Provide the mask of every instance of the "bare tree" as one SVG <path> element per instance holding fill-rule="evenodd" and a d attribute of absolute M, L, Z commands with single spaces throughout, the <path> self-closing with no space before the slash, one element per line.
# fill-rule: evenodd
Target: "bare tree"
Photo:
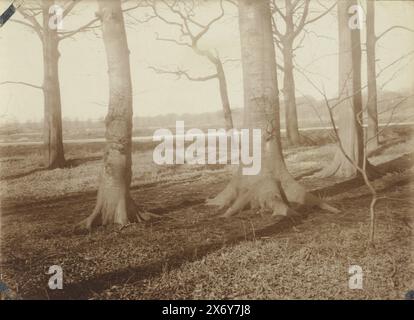
<path fill-rule="evenodd" d="M 276 0 L 272 0 L 273 17 L 280 17 L 279 21 L 283 21 L 285 31 L 283 33 L 273 19 L 273 23 L 274 41 L 282 53 L 283 57 L 283 66 L 279 65 L 279 69 L 283 70 L 283 90 L 285 110 L 285 121 L 288 144 L 295 145 L 299 145 L 301 141 L 298 124 L 295 90 L 294 67 L 294 53 L 299 47 L 307 33 L 306 26 L 320 19 L 330 12 L 335 5 L 335 3 L 328 8 L 323 7 L 323 12 L 311 17 L 310 10 L 310 0 L 295 1 L 289 0 L 284 0 L 284 13 L 282 6 Z M 299 37 L 300 39 L 299 44 L 294 44 Z"/>
<path fill-rule="evenodd" d="M 91 215 L 78 226 L 90 229 L 95 225 L 117 224 L 124 226 L 131 222 L 137 222 L 149 216 L 138 209 L 130 194 L 130 188 L 132 172 L 131 167 L 131 160 L 133 100 L 130 67 L 129 52 L 121 3 L 121 0 L 98 0 L 99 10 L 98 16 L 101 20 L 103 39 L 106 51 L 109 81 L 109 105 L 107 115 L 105 119 L 106 131 L 106 144 L 104 154 L 104 165 L 101 173 L 96 205 Z"/>
<path fill-rule="evenodd" d="M 367 0 L 366 29 L 366 40 L 367 62 L 367 78 L 368 90 L 367 105 L 368 125 L 367 129 L 368 149 L 368 153 L 378 148 L 379 143 L 378 126 L 377 94 L 376 55 L 376 46 L 378 41 L 389 32 L 393 30 L 400 29 L 413 32 L 414 30 L 398 25 L 392 26 L 383 31 L 380 35 L 376 36 L 375 27 L 375 0 Z"/>
<path fill-rule="evenodd" d="M 376 50 L 375 21 L 375 5 L 374 1 L 367 0 L 366 29 L 366 40 L 367 62 L 367 79 L 368 89 L 367 104 L 368 126 L 367 131 L 368 147 L 368 151 L 372 151 L 376 149 L 379 143 L 378 130 L 378 122 L 377 99 L 376 69 Z"/>
<path fill-rule="evenodd" d="M 58 48 L 59 38 L 57 33 L 57 29 L 53 29 L 49 28 L 49 9 L 54 2 L 53 0 L 47 0 L 42 2 L 42 15 L 43 19 L 42 30 L 43 57 L 44 71 L 43 89 L 44 95 L 44 131 L 43 135 L 45 152 L 45 159 L 47 167 L 51 169 L 64 167 L 65 163 L 63 144 L 61 108 L 61 101 L 59 75 L 59 60 L 60 54 Z"/>
<path fill-rule="evenodd" d="M 157 40 L 170 42 L 180 46 L 189 47 L 198 55 L 206 58 L 215 68 L 215 73 L 205 76 L 196 77 L 189 74 L 188 71 L 179 69 L 175 70 L 167 70 L 154 67 L 150 67 L 158 73 L 173 74 L 180 78 L 183 76 L 189 80 L 194 81 L 206 81 L 214 79 L 218 81 L 223 113 L 225 121 L 226 128 L 229 129 L 233 128 L 233 122 L 227 87 L 227 82 L 224 70 L 224 64 L 229 60 L 221 58 L 217 50 L 211 51 L 212 50 L 201 49 L 199 43 L 203 36 L 206 35 L 210 28 L 224 16 L 223 0 L 219 0 L 219 14 L 207 22 L 202 23 L 196 20 L 194 11 L 195 1 L 174 1 L 163 0 L 159 1 L 148 1 L 149 6 L 151 7 L 155 16 L 160 20 L 171 26 L 178 28 L 181 34 L 178 40 L 173 38 L 166 38 L 157 36 Z M 158 7 L 159 4 L 163 4 L 164 7 L 168 9 L 169 17 L 164 15 Z"/>
<path fill-rule="evenodd" d="M 24 82 L 5 81 L 1 84 L 16 84 L 23 85 L 42 90 L 44 98 L 44 130 L 43 134 L 44 150 L 44 159 L 46 167 L 50 169 L 61 168 L 65 165 L 62 131 L 61 106 L 61 101 L 59 75 L 59 57 L 60 59 L 59 45 L 60 41 L 71 37 L 77 33 L 95 28 L 98 19 L 94 19 L 75 30 L 71 31 L 60 32 L 58 27 L 51 27 L 50 22 L 51 14 L 50 9 L 55 5 L 59 4 L 63 10 L 61 18 L 65 18 L 75 7 L 81 1 L 68 1 L 44 0 L 40 2 L 27 2 L 17 10 L 25 20 L 12 20 L 13 22 L 27 27 L 35 33 L 41 41 L 43 53 L 43 69 L 44 77 L 42 85 L 35 85 Z"/>
<path fill-rule="evenodd" d="M 378 201 L 385 199 L 386 200 L 400 201 L 404 199 L 385 197 L 387 196 L 380 196 L 375 188 L 371 178 L 372 172 L 371 173 L 372 168 L 368 169 L 367 165 L 370 165 L 367 159 L 368 153 L 368 148 L 369 140 L 365 139 L 363 146 L 363 151 L 362 155 L 363 157 L 362 166 L 349 156 L 340 138 L 340 135 L 336 123 L 333 110 L 342 103 L 342 100 L 338 101 L 332 106 L 325 92 L 321 89 L 308 77 L 304 75 L 306 79 L 314 89 L 315 89 L 320 93 L 323 99 L 329 115 L 329 121 L 332 126 L 337 143 L 339 152 L 341 152 L 344 157 L 355 169 L 361 176 L 371 195 L 371 201 L 369 206 L 370 220 L 368 236 L 368 240 L 371 245 L 374 244 L 376 213 L 375 209 Z M 394 111 L 407 100 L 414 95 L 403 97 L 391 108 L 392 111 L 388 121 L 382 129 L 377 132 L 378 137 L 387 128 L 388 128 L 392 120 Z M 344 97 L 345 100 L 352 100 L 355 96 Z M 392 63 L 386 67 L 393 65 Z M 377 73 L 376 77 L 378 77 Z"/>
<path fill-rule="evenodd" d="M 352 177 L 359 174 L 354 165 L 347 160 L 348 157 L 361 168 L 366 165 L 370 168 L 369 163 L 363 165 L 363 138 L 362 115 L 361 70 L 361 55 L 360 32 L 359 28 L 349 28 L 349 21 L 350 17 L 348 13 L 349 6 L 356 5 L 356 0 L 338 1 L 338 19 L 339 41 L 339 68 L 338 99 L 341 103 L 337 104 L 336 109 L 339 119 L 338 123 L 339 127 L 339 138 L 347 157 L 346 158 L 341 150 L 337 150 L 334 159 L 329 167 L 322 171 L 321 175 L 328 176 Z"/>
<path fill-rule="evenodd" d="M 241 211 L 248 205 L 256 209 L 269 210 L 275 215 L 286 215 L 294 212 L 291 207 L 292 203 L 309 206 L 316 206 L 334 212 L 338 211 L 306 191 L 304 187 L 297 182 L 288 171 L 285 164 L 281 148 L 279 116 L 279 109 L 278 86 L 276 72 L 276 60 L 272 34 L 272 22 L 270 6 L 268 0 L 239 0 L 239 23 L 241 42 L 242 69 L 243 68 L 245 127 L 252 129 L 261 129 L 262 137 L 261 170 L 258 175 L 242 175 L 241 168 L 223 191 L 207 203 L 221 208 L 228 207 L 223 216 L 228 217 Z"/>

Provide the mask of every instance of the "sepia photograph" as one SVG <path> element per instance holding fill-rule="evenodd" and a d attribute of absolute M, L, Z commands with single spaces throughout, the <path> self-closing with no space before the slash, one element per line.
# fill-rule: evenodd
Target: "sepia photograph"
<path fill-rule="evenodd" d="M 414 0 L 0 0 L 0 300 L 108 300 L 159 301 L 149 312 L 170 319 L 217 317 L 260 318 L 254 301 L 299 300 L 414 300 L 414 33 Z"/>

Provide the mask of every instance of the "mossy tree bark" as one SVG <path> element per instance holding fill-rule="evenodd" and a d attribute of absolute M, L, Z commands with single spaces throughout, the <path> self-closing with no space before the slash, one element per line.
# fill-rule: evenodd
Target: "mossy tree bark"
<path fill-rule="evenodd" d="M 281 149 L 278 86 L 276 72 L 276 62 L 272 34 L 271 11 L 267 0 L 239 0 L 239 22 L 241 42 L 244 94 L 244 115 L 245 127 L 251 129 L 261 129 L 262 137 L 261 172 L 257 175 L 252 176 L 242 175 L 241 168 L 226 188 L 213 199 L 206 202 L 211 205 L 215 205 L 227 209 L 223 216 L 228 217 L 242 210 L 249 205 L 253 208 L 270 211 L 275 215 L 286 215 L 292 212 L 291 204 L 296 203 L 302 205 L 317 206 L 334 212 L 338 211 L 309 193 L 291 176 L 286 167 Z"/>

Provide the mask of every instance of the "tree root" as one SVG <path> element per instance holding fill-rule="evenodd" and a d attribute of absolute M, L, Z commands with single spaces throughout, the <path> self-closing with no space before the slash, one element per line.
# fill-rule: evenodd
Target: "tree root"
<path fill-rule="evenodd" d="M 315 175 L 319 178 L 337 177 L 340 178 L 352 178 L 357 176 L 357 170 L 341 152 L 337 151 L 335 154 L 334 158 L 330 164 Z"/>
<path fill-rule="evenodd" d="M 313 176 L 320 178 L 327 178 L 331 177 L 346 178 L 355 178 L 362 175 L 355 167 L 346 157 L 341 154 L 337 153 L 334 158 L 331 164 L 327 167 L 323 169 Z M 370 181 L 378 178 L 382 176 L 382 172 L 374 166 L 367 160 L 366 166 L 365 170 Z"/>
<path fill-rule="evenodd" d="M 206 201 L 207 205 L 217 206 L 219 209 L 228 208 L 221 216 L 227 218 L 238 213 L 247 207 L 257 210 L 264 210 L 272 212 L 272 215 L 292 216 L 297 215 L 296 211 L 292 208 L 291 203 L 295 203 L 306 206 L 316 206 L 333 213 L 339 213 L 340 211 L 324 202 L 320 199 L 305 191 L 305 189 L 290 176 L 286 181 L 281 182 L 270 176 L 244 177 L 237 174 L 230 182 L 223 191 L 214 198 Z"/>
<path fill-rule="evenodd" d="M 76 225 L 74 230 L 80 230 L 85 229 L 90 231 L 95 227 L 101 225 L 116 224 L 120 226 L 120 230 L 133 223 L 139 223 L 148 221 L 155 218 L 161 218 L 161 216 L 138 208 L 133 199 L 129 195 L 113 201 L 115 197 L 104 198 L 98 195 L 98 201 L 91 215 Z"/>

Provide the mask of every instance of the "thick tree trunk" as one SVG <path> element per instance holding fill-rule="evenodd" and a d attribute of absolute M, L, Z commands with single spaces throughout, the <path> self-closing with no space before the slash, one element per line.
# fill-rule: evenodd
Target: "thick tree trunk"
<path fill-rule="evenodd" d="M 373 0 L 368 0 L 367 3 L 366 30 L 367 63 L 367 78 L 368 86 L 367 109 L 368 118 L 367 139 L 367 148 L 368 152 L 371 152 L 378 148 L 379 141 L 378 132 L 378 123 L 377 100 L 376 66 L 376 46 L 375 23 L 375 4 Z"/>
<path fill-rule="evenodd" d="M 223 66 L 220 60 L 218 58 L 218 61 L 216 65 L 218 81 L 219 81 L 220 93 L 222 103 L 223 113 L 225 121 L 226 129 L 228 130 L 233 129 L 233 122 L 229 99 L 228 97 L 227 84 Z"/>
<path fill-rule="evenodd" d="M 96 225 L 117 224 L 122 225 L 141 220 L 140 214 L 130 195 L 131 171 L 132 118 L 133 113 L 132 106 L 132 90 L 130 70 L 129 52 L 120 0 L 99 0 L 100 17 L 102 21 L 102 29 L 107 58 L 110 91 L 109 100 L 109 109 L 106 118 L 106 145 L 104 155 L 104 166 L 101 174 L 96 206 L 92 214 L 82 224 L 89 229 Z"/>
<path fill-rule="evenodd" d="M 352 163 L 348 160 L 342 151 L 338 148 L 333 161 L 331 165 L 322 172 L 322 176 L 327 176 L 352 177 L 358 174 L 354 164 L 362 168 L 363 164 L 363 140 L 362 115 L 361 73 L 361 60 L 360 29 L 351 29 L 348 24 L 350 17 L 348 13 L 348 8 L 353 5 L 357 4 L 356 0 L 338 1 L 339 53 L 339 91 L 338 98 L 341 103 L 335 107 L 338 113 L 339 139 L 342 146 L 348 157 L 354 162 Z"/>
<path fill-rule="evenodd" d="M 52 30 L 49 26 L 49 7 L 55 2 L 52 0 L 46 0 L 42 2 L 43 25 L 43 54 L 44 76 L 43 90 L 44 94 L 44 131 L 43 135 L 44 145 L 44 154 L 45 164 L 49 169 L 62 168 L 65 164 L 62 131 L 61 102 L 59 78 L 59 59 L 60 55 L 58 49 L 58 39 L 57 30 Z"/>
<path fill-rule="evenodd" d="M 286 10 L 286 18 L 285 22 L 286 26 L 286 36 L 282 44 L 283 45 L 284 75 L 283 90 L 285 106 L 285 121 L 287 138 L 289 145 L 299 145 L 301 142 L 298 126 L 297 111 L 295 89 L 293 58 L 293 41 L 294 37 L 293 6 L 290 0 L 285 0 Z"/>
<path fill-rule="evenodd" d="M 279 102 L 275 55 L 272 36 L 271 13 L 268 0 L 239 0 L 239 21 L 241 41 L 244 93 L 244 111 L 245 127 L 252 129 L 261 129 L 262 135 L 262 147 L 261 170 L 259 174 L 254 176 L 244 176 L 240 167 L 239 172 L 224 190 L 215 199 L 209 200 L 207 204 L 216 205 L 222 208 L 228 207 L 223 216 L 228 217 L 242 210 L 248 205 L 258 209 L 269 210 L 275 215 L 286 215 L 291 212 L 290 203 L 297 203 L 303 205 L 319 206 L 335 212 L 337 211 L 310 194 L 289 174 L 285 165 L 282 153 L 280 139 Z"/>

